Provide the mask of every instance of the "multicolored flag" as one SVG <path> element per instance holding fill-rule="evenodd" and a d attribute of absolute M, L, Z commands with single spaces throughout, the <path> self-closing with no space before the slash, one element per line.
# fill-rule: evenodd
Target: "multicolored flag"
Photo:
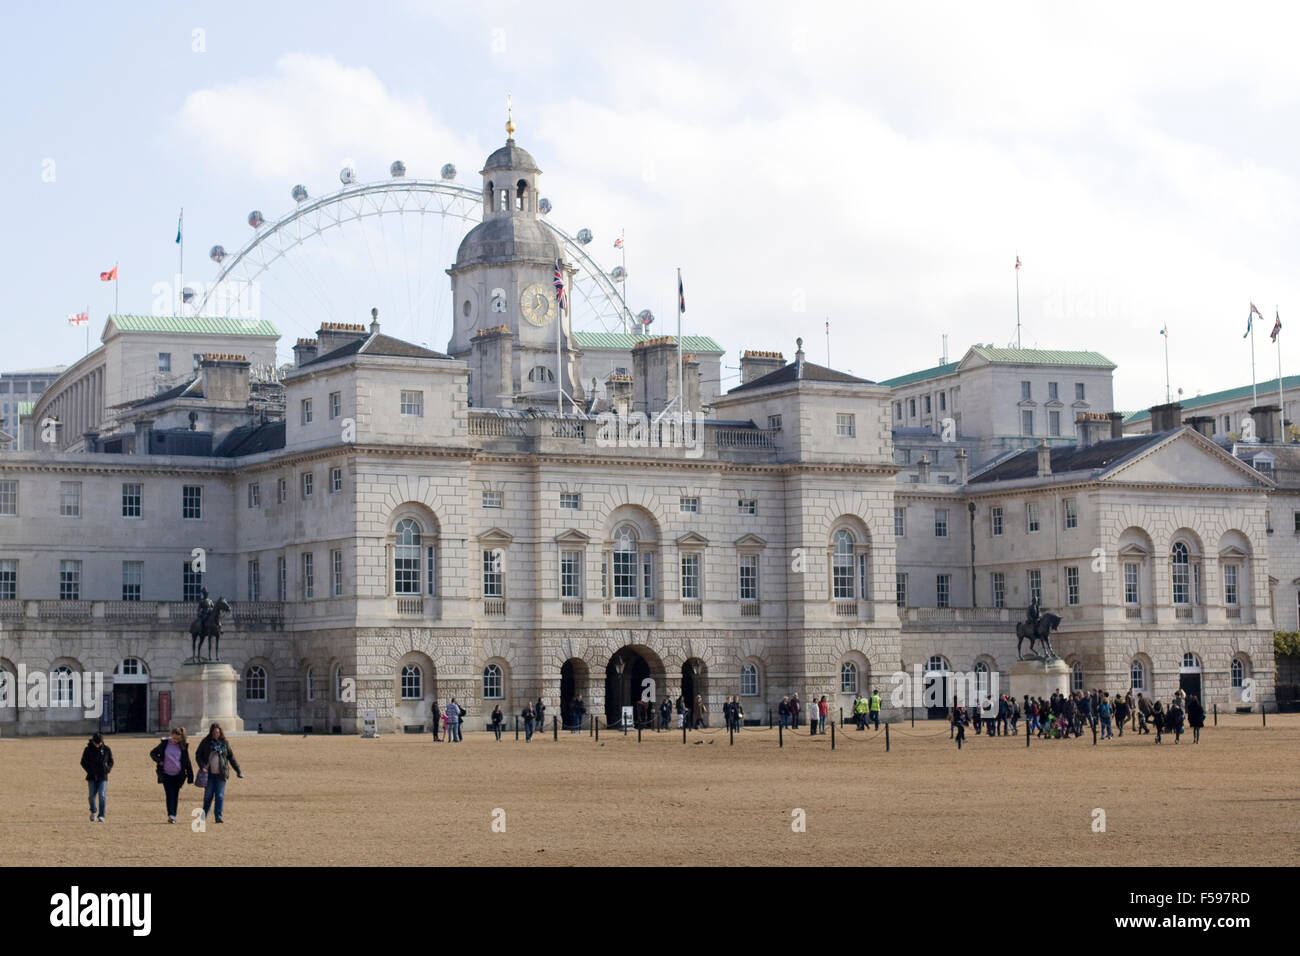
<path fill-rule="evenodd" d="M 1270 335 L 1270 341 L 1276 342 L 1282 326 L 1280 319 L 1280 313 L 1275 312 L 1275 324 Z"/>
<path fill-rule="evenodd" d="M 1167 337 L 1168 335 L 1167 324 L 1160 329 L 1160 334 Z"/>
<path fill-rule="evenodd" d="M 557 258 L 555 261 L 555 266 L 553 276 L 556 299 L 559 306 L 562 311 L 567 310 L 567 297 L 564 282 L 562 260 Z"/>
<path fill-rule="evenodd" d="M 1021 268 L 1021 262 L 1017 254 L 1015 264 L 1015 268 L 1018 272 Z"/>
<path fill-rule="evenodd" d="M 1251 333 L 1253 317 L 1258 315 L 1262 319 L 1262 315 L 1252 301 L 1250 304 L 1250 310 L 1248 314 L 1248 321 L 1247 328 L 1243 336 L 1243 338 L 1249 337 Z"/>
<path fill-rule="evenodd" d="M 681 277 L 679 272 L 679 312 L 684 314 L 686 310 L 684 294 L 684 288 Z"/>
<path fill-rule="evenodd" d="M 100 273 L 100 277 L 101 281 L 114 281 L 118 279 L 118 268 L 116 264 L 111 270 L 105 271 Z"/>
<path fill-rule="evenodd" d="M 624 239 L 621 234 L 614 242 L 614 247 L 620 249 L 624 248 Z"/>
<path fill-rule="evenodd" d="M 87 325 L 89 321 L 88 312 L 82 312 L 68 315 L 68 324 L 75 326 Z"/>

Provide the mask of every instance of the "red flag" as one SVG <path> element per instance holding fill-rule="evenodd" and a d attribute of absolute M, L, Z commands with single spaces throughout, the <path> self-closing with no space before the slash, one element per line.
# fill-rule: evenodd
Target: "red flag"
<path fill-rule="evenodd" d="M 87 312 L 79 312 L 81 313 L 71 314 L 68 317 L 68 323 L 75 326 L 86 325 L 89 321 L 89 317 Z"/>
<path fill-rule="evenodd" d="M 1021 267 L 1021 262 L 1017 254 L 1015 264 L 1015 270 L 1019 271 Z"/>
<path fill-rule="evenodd" d="M 118 268 L 116 264 L 111 270 L 99 273 L 101 281 L 114 281 L 118 279 Z"/>

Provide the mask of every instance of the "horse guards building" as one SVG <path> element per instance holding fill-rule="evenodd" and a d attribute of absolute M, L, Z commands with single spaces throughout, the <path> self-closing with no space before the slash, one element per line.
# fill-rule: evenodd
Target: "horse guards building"
<path fill-rule="evenodd" d="M 580 693 L 593 713 L 614 722 L 641 695 L 702 697 L 717 724 L 725 697 L 738 696 L 748 720 L 766 722 L 784 695 L 830 699 L 833 713 L 878 687 L 894 718 L 958 670 L 1005 679 L 1017 656 L 1014 628 L 1033 598 L 1063 619 L 1053 641 L 1076 686 L 1169 697 L 1180 685 L 1225 709 L 1274 704 L 1272 630 L 1295 629 L 1300 568 L 1300 482 L 1291 481 L 1275 406 L 1257 408 L 1259 443 L 1227 445 L 1169 404 L 1152 410 L 1147 434 L 1126 435 L 1112 401 L 1112 363 L 1096 353 L 973 347 L 958 361 L 879 383 L 810 363 L 803 352 L 744 351 L 740 384 L 720 395 L 700 367 L 718 368 L 721 348 L 699 336 L 681 362 L 674 338 L 574 333 L 552 290 L 559 244 L 537 215 L 539 168 L 511 139 L 484 163 L 484 220 L 467 233 L 450 270 L 456 324 L 446 355 L 383 334 L 379 322 L 322 325 L 315 339 L 298 339 L 293 366 L 275 369 L 276 330 L 266 321 L 112 315 L 97 348 L 61 374 L 23 420 L 31 440 L 0 454 L 0 664 L 6 689 L 2 734 L 156 730 L 169 716 L 173 679 L 191 653 L 187 630 L 203 590 L 230 601 L 220 655 L 240 673 L 239 710 L 247 729 L 356 733 L 373 710 L 381 733 L 428 728 L 431 701 L 458 698 L 476 726 L 497 703 L 509 716 L 540 696 L 556 716 Z M 70 702 L 82 673 L 104 674 L 104 712 L 91 718 Z M 30 707 L 18 675 L 50 675 L 48 705 Z M 582 378 L 587 348 L 604 380 Z"/>

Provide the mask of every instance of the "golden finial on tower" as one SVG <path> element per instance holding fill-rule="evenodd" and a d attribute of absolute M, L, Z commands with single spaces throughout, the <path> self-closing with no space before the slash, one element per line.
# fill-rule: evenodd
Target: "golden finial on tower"
<path fill-rule="evenodd" d="M 508 93 L 507 98 L 507 111 L 508 115 L 507 122 L 505 127 L 509 138 L 513 138 L 515 127 L 512 120 L 512 104 L 511 97 Z"/>

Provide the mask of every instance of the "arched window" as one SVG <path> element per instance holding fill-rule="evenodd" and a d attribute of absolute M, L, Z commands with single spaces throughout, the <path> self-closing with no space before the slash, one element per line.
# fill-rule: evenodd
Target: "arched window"
<path fill-rule="evenodd" d="M 520 179 L 516 186 L 516 210 L 521 211 L 526 211 L 527 185 L 527 181 Z"/>
<path fill-rule="evenodd" d="M 636 531 L 631 525 L 624 524 L 615 531 L 613 558 L 613 573 L 614 595 L 616 599 L 638 598 L 639 541 Z"/>
<path fill-rule="evenodd" d="M 342 701 L 344 688 L 343 679 L 343 671 L 341 665 L 335 665 L 333 672 L 333 677 L 334 697 L 336 701 Z"/>
<path fill-rule="evenodd" d="M 496 663 L 489 663 L 483 670 L 483 698 L 488 699 L 503 699 L 503 675 L 502 670 Z"/>
<path fill-rule="evenodd" d="M 847 529 L 841 529 L 835 533 L 833 540 L 832 567 L 832 577 L 833 599 L 851 600 L 855 597 L 854 582 L 854 537 Z"/>
<path fill-rule="evenodd" d="M 422 672 L 419 666 L 414 664 L 406 664 L 401 671 L 401 700 L 419 700 L 423 698 Z"/>
<path fill-rule="evenodd" d="M 757 665 L 752 662 L 746 662 L 742 665 L 740 677 L 740 690 L 741 696 L 755 697 L 759 695 L 759 677 Z"/>
<path fill-rule="evenodd" d="M 138 659 L 134 658 L 126 658 L 120 663 L 117 674 L 121 676 L 144 676 L 148 674 L 147 669 L 143 663 Z"/>
<path fill-rule="evenodd" d="M 72 706 L 74 702 L 74 685 L 73 673 L 70 667 L 62 665 L 53 670 L 50 692 L 50 702 L 52 706 Z"/>
<path fill-rule="evenodd" d="M 942 671 L 947 671 L 947 666 L 946 662 L 940 655 L 934 655 L 927 661 L 927 671 L 931 672 Z"/>
<path fill-rule="evenodd" d="M 544 366 L 534 366 L 529 372 L 527 377 L 529 382 L 554 382 L 554 371 Z"/>
<path fill-rule="evenodd" d="M 249 665 L 244 675 L 245 687 L 245 699 L 249 701 L 267 701 L 267 675 L 265 669 L 259 665 Z"/>
<path fill-rule="evenodd" d="M 403 518 L 396 526 L 394 561 L 394 591 L 398 594 L 421 594 L 421 557 L 422 531 L 419 524 L 412 518 Z"/>
<path fill-rule="evenodd" d="M 847 661 L 842 663 L 841 668 L 841 694 L 858 693 L 859 688 L 858 673 L 858 668 L 856 663 L 852 661 Z"/>
<path fill-rule="evenodd" d="M 1231 662 L 1231 687 L 1234 689 L 1241 689 L 1243 685 L 1245 674 L 1245 668 L 1243 662 L 1239 659 L 1234 658 Z"/>
<path fill-rule="evenodd" d="M 1071 691 L 1082 691 L 1085 689 L 1084 678 L 1084 671 L 1081 662 L 1075 661 L 1071 666 Z"/>
<path fill-rule="evenodd" d="M 1179 541 L 1174 544 L 1171 557 L 1172 561 L 1171 569 L 1173 592 L 1173 604 L 1178 605 L 1187 605 L 1191 603 L 1191 573 L 1188 546 L 1183 542 Z"/>
<path fill-rule="evenodd" d="M 314 683 L 313 685 L 314 671 L 310 666 L 306 671 L 305 680 L 306 699 L 310 701 L 314 700 Z"/>
<path fill-rule="evenodd" d="M 1130 669 L 1130 683 L 1133 691 L 1145 691 L 1146 687 L 1146 679 L 1145 668 L 1141 660 L 1135 659 L 1131 662 Z"/>
<path fill-rule="evenodd" d="M 491 211 L 495 202 L 495 187 L 493 181 L 488 181 L 485 190 L 484 198 L 486 211 Z"/>
<path fill-rule="evenodd" d="M 1188 651 L 1183 656 L 1181 668 L 1188 669 L 1194 669 L 1199 670 L 1201 666 L 1200 662 L 1196 655 L 1192 652 Z"/>
<path fill-rule="evenodd" d="M 977 661 L 974 666 L 975 680 L 975 689 L 981 702 L 985 696 L 991 693 L 990 669 L 986 663 L 982 661 Z"/>

